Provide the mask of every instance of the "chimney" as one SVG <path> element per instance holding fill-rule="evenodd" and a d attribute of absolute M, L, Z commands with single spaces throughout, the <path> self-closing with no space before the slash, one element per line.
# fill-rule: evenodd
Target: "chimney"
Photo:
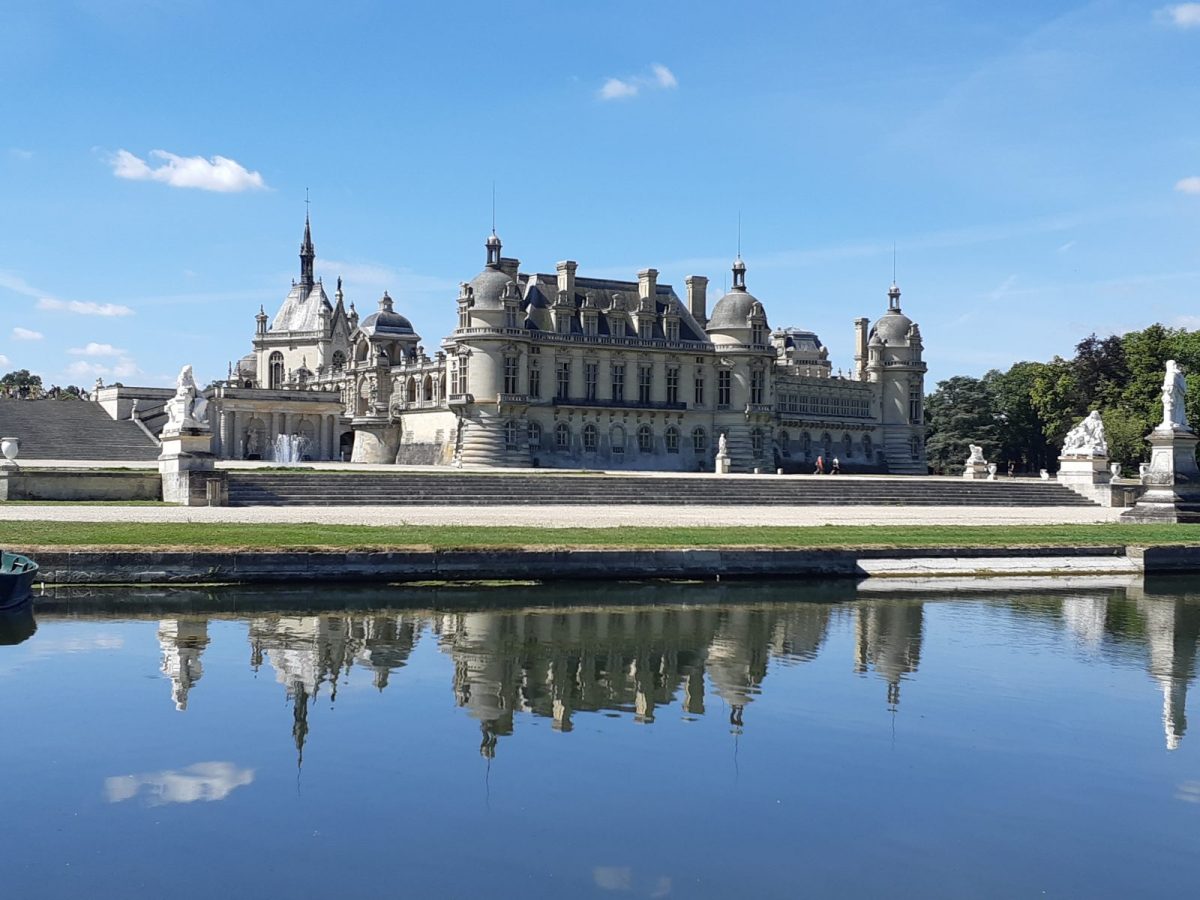
<path fill-rule="evenodd" d="M 692 316 L 702 327 L 706 327 L 707 323 L 706 294 L 708 280 L 707 276 L 691 275 L 685 278 L 689 310 Z"/>
<path fill-rule="evenodd" d="M 866 381 L 866 368 L 868 357 L 868 318 L 860 317 L 855 320 L 855 378 L 860 381 Z"/>
<path fill-rule="evenodd" d="M 502 257 L 499 261 L 499 266 L 500 270 L 512 278 L 517 280 L 520 264 L 519 259 L 514 258 Z"/>
<path fill-rule="evenodd" d="M 657 279 L 658 271 L 652 268 L 647 268 L 638 272 L 639 292 L 639 299 L 644 300 L 648 298 L 652 299 L 656 297 Z"/>
<path fill-rule="evenodd" d="M 566 260 L 556 263 L 557 279 L 557 293 L 565 293 L 573 304 L 575 296 L 575 278 L 577 267 L 577 261 Z"/>

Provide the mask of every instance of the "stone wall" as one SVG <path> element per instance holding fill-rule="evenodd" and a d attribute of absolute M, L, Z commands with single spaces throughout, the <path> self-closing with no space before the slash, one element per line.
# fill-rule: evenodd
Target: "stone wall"
<path fill-rule="evenodd" d="M 138 471 L 21 469 L 14 471 L 0 471 L 0 500 L 55 501 L 99 501 L 162 500 L 162 483 L 158 472 L 153 470 Z"/>

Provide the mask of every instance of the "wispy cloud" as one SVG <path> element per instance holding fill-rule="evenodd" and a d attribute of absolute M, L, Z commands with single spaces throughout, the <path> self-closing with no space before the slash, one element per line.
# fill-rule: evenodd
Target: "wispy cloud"
<path fill-rule="evenodd" d="M 678 86 L 677 78 L 667 66 L 657 63 L 650 65 L 649 73 L 630 76 L 622 78 L 612 77 L 607 78 L 597 93 L 600 100 L 628 99 L 637 96 L 644 90 L 671 90 Z"/>
<path fill-rule="evenodd" d="M 9 149 L 9 155 L 14 158 L 23 161 L 30 160 L 34 155 L 32 151 L 21 148 L 14 147 Z"/>
<path fill-rule="evenodd" d="M 163 162 L 156 166 L 126 150 L 120 149 L 109 160 L 115 177 L 131 180 L 157 181 L 173 187 L 198 189 L 219 192 L 236 192 L 265 189 L 266 184 L 258 171 L 250 171 L 234 160 L 217 155 L 207 159 L 201 156 L 183 157 L 164 150 L 151 150 L 149 157 Z"/>
<path fill-rule="evenodd" d="M 1155 15 L 1157 19 L 1179 28 L 1187 29 L 1200 27 L 1200 3 L 1190 2 L 1165 7 L 1156 11 Z"/>
<path fill-rule="evenodd" d="M 1061 254 L 1069 252 L 1077 243 L 1075 240 L 1071 240 L 1064 243 L 1057 248 L 1057 252 Z"/>
<path fill-rule="evenodd" d="M 40 332 L 22 327 L 17 326 L 13 328 L 12 334 L 13 340 L 30 341 L 38 341 L 44 339 L 44 334 Z"/>
<path fill-rule="evenodd" d="M 1200 176 L 1191 176 L 1179 180 L 1175 185 L 1175 190 L 1187 194 L 1200 194 Z"/>
<path fill-rule="evenodd" d="M 79 359 L 69 364 L 64 371 L 69 376 L 81 378 L 109 376 L 119 378 L 126 378 L 138 375 L 141 371 L 134 359 L 127 357 L 119 357 L 111 365 Z"/>
<path fill-rule="evenodd" d="M 405 268 L 396 268 L 385 264 L 370 262 L 348 262 L 341 259 L 317 260 L 317 268 L 327 284 L 334 282 L 338 276 L 343 277 L 347 293 L 357 293 L 356 301 L 361 304 L 365 299 L 360 292 L 364 289 L 375 291 L 389 290 L 393 295 L 408 293 L 438 293 L 457 290 L 458 282 L 447 278 L 421 274 Z"/>
<path fill-rule="evenodd" d="M 8 357 L 0 353 L 0 366 L 6 367 L 10 365 L 10 361 Z"/>
<path fill-rule="evenodd" d="M 90 301 L 64 301 L 53 298 L 43 297 L 37 301 L 37 309 L 53 311 L 65 311 L 83 315 L 91 315 L 105 317 L 119 317 L 133 315 L 134 311 L 130 307 L 118 304 L 108 303 L 98 303 Z"/>
<path fill-rule="evenodd" d="M 105 780 L 105 795 L 110 803 L 124 802 L 144 793 L 147 804 L 153 806 L 174 803 L 189 803 L 197 801 L 218 801 L 224 799 L 237 788 L 252 784 L 256 775 L 253 769 L 239 767 L 230 762 L 217 761 L 194 764 L 180 769 L 110 777 Z"/>
<path fill-rule="evenodd" d="M 97 357 L 110 357 L 127 355 L 127 351 L 117 348 L 110 344 L 105 343 L 89 342 L 86 346 L 79 348 L 72 348 L 68 350 L 69 354 L 78 356 Z"/>

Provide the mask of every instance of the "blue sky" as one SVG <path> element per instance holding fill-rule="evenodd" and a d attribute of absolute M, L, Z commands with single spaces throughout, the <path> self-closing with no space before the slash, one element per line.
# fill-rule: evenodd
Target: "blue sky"
<path fill-rule="evenodd" d="M 1154 321 L 1200 328 L 1200 4 L 992 2 L 814 4 L 666 2 L 455 4 L 48 0 L 0 4 L 0 122 L 0 369 L 27 367 L 58 383 L 168 383 L 184 362 L 208 381 L 248 350 L 259 303 L 273 315 L 297 270 L 308 187 L 319 268 L 330 293 L 337 274 L 364 315 L 386 287 L 432 349 L 453 328 L 457 284 L 480 270 L 496 183 L 497 231 L 526 271 L 552 271 L 557 259 L 576 259 L 582 274 L 632 278 L 651 265 L 682 294 L 686 274 L 710 276 L 710 306 L 727 280 L 740 218 L 748 287 L 763 301 L 772 324 L 811 327 L 830 346 L 835 368 L 852 362 L 852 318 L 884 310 L 895 248 L 905 311 L 922 324 L 932 381 L 1070 352 L 1078 338 L 1142 327 Z"/>

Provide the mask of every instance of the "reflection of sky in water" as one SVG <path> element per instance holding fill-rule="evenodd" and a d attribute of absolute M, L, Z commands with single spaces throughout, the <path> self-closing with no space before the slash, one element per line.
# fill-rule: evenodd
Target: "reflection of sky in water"
<path fill-rule="evenodd" d="M 1200 820 L 1200 741 L 1188 732 L 1187 710 L 1200 628 L 1200 600 L 1136 589 L 1085 590 L 931 595 L 880 591 L 838 603 L 794 602 L 807 587 L 558 588 L 592 605 L 549 608 L 546 594 L 521 595 L 537 608 L 498 610 L 447 604 L 437 611 L 310 613 L 200 614 L 164 614 L 140 620 L 61 618 L 40 612 L 37 634 L 19 646 L 0 648 L 0 721 L 22 724 L 0 746 L 6 814 L 14 822 L 15 896 L 169 894 L 176 898 L 269 890 L 301 897 L 344 890 L 346 871 L 365 888 L 418 896 L 459 896 L 485 891 L 503 896 L 1008 896 L 1038 893 L 1096 897 L 1190 892 Z M 277 865 L 299 852 L 338 864 Z M 212 595 L 236 605 L 238 592 Z"/>

